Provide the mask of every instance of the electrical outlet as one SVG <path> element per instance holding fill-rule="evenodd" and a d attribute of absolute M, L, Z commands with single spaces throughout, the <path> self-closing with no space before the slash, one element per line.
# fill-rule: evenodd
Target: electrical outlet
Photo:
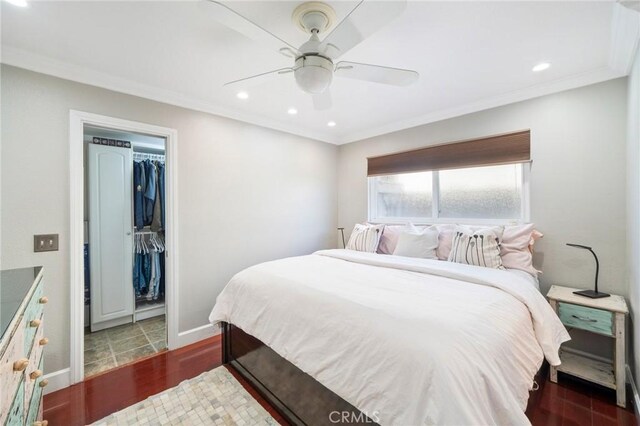
<path fill-rule="evenodd" d="M 59 247 L 59 241 L 58 234 L 44 234 L 42 235 L 34 235 L 34 252 L 58 251 Z"/>

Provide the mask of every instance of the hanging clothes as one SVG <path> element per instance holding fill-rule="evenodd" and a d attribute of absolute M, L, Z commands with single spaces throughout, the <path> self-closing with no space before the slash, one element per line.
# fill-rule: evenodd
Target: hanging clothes
<path fill-rule="evenodd" d="M 162 280 L 164 273 L 164 262 L 161 260 L 164 256 L 164 242 L 161 235 L 154 232 L 144 232 L 135 234 L 134 249 L 135 253 L 134 257 L 133 282 L 136 298 L 146 297 L 147 300 L 157 300 L 164 295 L 164 283 Z"/>
<path fill-rule="evenodd" d="M 151 230 L 156 232 L 162 229 L 161 218 L 161 195 L 160 175 L 159 162 L 154 162 L 156 173 L 157 171 L 156 188 L 156 192 L 153 209 L 152 220 L 150 226 Z"/>
<path fill-rule="evenodd" d="M 137 230 L 142 230 L 144 227 L 144 219 L 142 207 L 143 207 L 143 196 L 146 186 L 144 167 L 141 162 L 134 162 L 133 168 L 134 180 L 134 223 Z"/>
<path fill-rule="evenodd" d="M 153 161 L 148 158 L 141 161 L 134 161 L 134 220 L 136 231 L 142 231 L 146 226 L 150 227 L 151 231 L 136 232 L 135 239 L 133 278 L 133 282 L 136 298 L 152 301 L 164 298 L 165 279 L 164 272 L 164 243 L 162 234 L 165 224 L 165 164 L 161 161 Z"/>
<path fill-rule="evenodd" d="M 165 163 L 158 163 L 158 184 L 160 191 L 159 190 L 160 202 L 161 206 L 160 207 L 160 215 L 161 229 L 165 229 Z"/>
<path fill-rule="evenodd" d="M 151 275 L 149 283 L 149 289 L 147 293 L 147 300 L 158 300 L 159 294 L 160 282 L 160 278 L 162 274 L 160 263 L 160 252 L 156 250 L 152 250 L 150 253 L 151 269 Z"/>
<path fill-rule="evenodd" d="M 156 167 L 152 161 L 148 159 L 144 161 L 146 178 L 146 188 L 144 194 L 144 204 L 143 213 L 145 226 L 151 225 L 153 217 L 153 212 L 157 189 L 156 190 L 157 174 Z"/>

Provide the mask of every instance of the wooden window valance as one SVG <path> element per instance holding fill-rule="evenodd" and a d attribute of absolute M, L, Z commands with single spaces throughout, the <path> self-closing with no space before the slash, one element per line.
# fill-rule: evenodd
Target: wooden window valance
<path fill-rule="evenodd" d="M 368 176 L 395 174 L 447 169 L 485 166 L 524 162 L 530 161 L 530 130 L 517 132 L 437 145 L 409 151 L 368 158 Z"/>

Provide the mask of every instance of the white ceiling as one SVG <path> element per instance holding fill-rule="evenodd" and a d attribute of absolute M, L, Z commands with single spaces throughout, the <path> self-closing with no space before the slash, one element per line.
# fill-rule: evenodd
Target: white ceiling
<path fill-rule="evenodd" d="M 156 100 L 202 110 L 334 143 L 344 143 L 507 103 L 626 75 L 631 54 L 630 37 L 637 37 L 620 17 L 620 9 L 636 14 L 612 2 L 410 2 L 403 15 L 347 53 L 340 59 L 418 70 L 421 79 L 412 86 L 400 88 L 336 77 L 332 85 L 333 107 L 326 111 L 314 111 L 310 96 L 297 89 L 291 74 L 276 76 L 269 82 L 246 88 L 251 97 L 243 102 L 235 97 L 237 90 L 223 87 L 226 81 L 292 65 L 291 60 L 267 49 L 215 21 L 215 8 L 205 1 L 67 2 L 32 2 L 24 9 L 2 2 L 2 62 Z M 251 2 L 239 1 L 226 4 L 296 46 L 308 38 L 291 23 L 291 12 L 301 2 L 269 1 Z M 331 1 L 339 19 L 345 16 L 357 1 Z M 541 73 L 531 73 L 532 66 L 541 61 L 551 62 L 551 68 Z M 298 108 L 297 117 L 286 114 L 289 107 Z M 331 119 L 338 123 L 332 129 L 325 125 Z"/>

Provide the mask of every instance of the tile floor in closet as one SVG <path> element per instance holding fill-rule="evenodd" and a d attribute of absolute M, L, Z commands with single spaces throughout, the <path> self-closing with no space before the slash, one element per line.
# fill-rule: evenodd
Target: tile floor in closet
<path fill-rule="evenodd" d="M 84 340 L 84 356 L 85 378 L 154 354 L 166 349 L 166 325 L 165 316 L 156 317 L 92 333 L 86 329 Z"/>

